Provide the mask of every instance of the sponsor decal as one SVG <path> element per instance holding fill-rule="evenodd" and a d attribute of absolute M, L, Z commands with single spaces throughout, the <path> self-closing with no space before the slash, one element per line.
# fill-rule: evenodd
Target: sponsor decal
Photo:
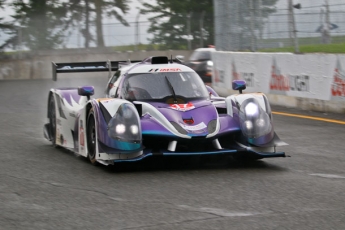
<path fill-rule="evenodd" d="M 83 69 L 91 69 L 106 68 L 103 66 L 83 66 L 85 67 L 81 66 L 74 66 L 76 67 L 69 66 L 65 66 L 63 67 L 58 69 L 61 70 L 65 70 L 69 69 L 67 70 Z"/>
<path fill-rule="evenodd" d="M 273 61 L 271 76 L 270 83 L 270 90 L 281 92 L 294 91 L 305 92 L 309 92 L 310 86 L 310 77 L 307 75 L 302 74 L 298 75 L 287 75 L 287 76 L 281 73 L 281 69 L 278 66 L 275 59 Z"/>
<path fill-rule="evenodd" d="M 79 142 L 82 152 L 84 149 L 85 142 L 84 137 L 84 132 L 83 123 L 81 119 L 80 121 L 79 136 Z"/>
<path fill-rule="evenodd" d="M 310 79 L 308 75 L 289 75 L 289 79 L 290 89 L 292 91 L 297 91 L 308 92 L 309 90 L 309 79 Z"/>
<path fill-rule="evenodd" d="M 224 77 L 225 73 L 224 75 L 224 70 L 219 69 L 215 69 L 214 80 L 215 83 L 224 83 Z"/>
<path fill-rule="evenodd" d="M 283 75 L 277 65 L 275 59 L 273 62 L 271 75 L 270 86 L 270 90 L 285 91 L 289 91 L 290 87 L 289 80 L 289 78 Z"/>
<path fill-rule="evenodd" d="M 345 97 L 345 70 L 344 72 L 340 63 L 339 58 L 337 61 L 337 65 L 334 71 L 333 82 L 333 83 L 331 86 L 331 93 L 333 97 Z"/>
<path fill-rule="evenodd" d="M 236 80 L 240 80 L 240 76 L 236 69 L 236 66 L 234 60 L 232 63 L 232 81 Z"/>
<path fill-rule="evenodd" d="M 192 117 L 190 118 L 183 119 L 184 123 L 190 125 L 194 124 L 194 121 Z"/>
<path fill-rule="evenodd" d="M 249 87 L 254 87 L 254 73 L 252 72 L 237 72 L 235 63 L 233 60 L 232 65 L 232 81 L 237 80 L 245 80 L 246 82 L 246 86 Z"/>
<path fill-rule="evenodd" d="M 193 126 L 186 125 L 182 123 L 179 124 L 186 130 L 189 131 L 197 131 L 202 130 L 206 128 L 207 128 L 207 127 L 204 122 L 202 122 L 198 124 Z"/>
<path fill-rule="evenodd" d="M 183 111 L 188 111 L 193 109 L 196 107 L 190 102 L 186 104 L 170 104 L 170 108 L 176 110 L 181 111 L 185 112 Z"/>
<path fill-rule="evenodd" d="M 72 117 L 76 117 L 76 113 L 75 112 L 71 112 L 68 114 Z"/>
<path fill-rule="evenodd" d="M 160 72 L 179 72 L 182 70 L 179 68 L 163 68 L 158 71 Z"/>
<path fill-rule="evenodd" d="M 254 87 L 254 73 L 241 73 L 241 78 L 246 81 L 246 86 L 249 87 Z"/>

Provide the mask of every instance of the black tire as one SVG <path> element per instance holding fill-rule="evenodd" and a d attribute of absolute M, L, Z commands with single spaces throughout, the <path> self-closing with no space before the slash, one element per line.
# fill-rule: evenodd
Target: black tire
<path fill-rule="evenodd" d="M 89 112 L 87 120 L 87 140 L 88 154 L 88 158 L 92 165 L 97 165 L 98 162 L 96 160 L 96 133 L 95 118 L 93 109 L 92 108 Z"/>
<path fill-rule="evenodd" d="M 49 101 L 49 126 L 50 130 L 49 130 L 51 137 L 51 141 L 53 146 L 56 147 L 56 119 L 55 102 L 54 97 L 55 96 L 51 95 Z"/>

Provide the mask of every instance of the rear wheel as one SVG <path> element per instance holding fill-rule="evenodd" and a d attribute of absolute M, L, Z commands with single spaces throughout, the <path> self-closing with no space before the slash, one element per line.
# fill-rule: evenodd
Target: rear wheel
<path fill-rule="evenodd" d="M 55 105 L 55 101 L 53 95 L 50 96 L 49 105 L 49 122 L 50 132 L 52 144 L 55 148 L 56 144 L 56 116 Z"/>
<path fill-rule="evenodd" d="M 95 165 L 97 164 L 96 157 L 96 130 L 95 119 L 93 109 L 91 109 L 88 115 L 87 124 L 87 141 L 88 153 L 88 157 L 90 161 L 93 165 Z"/>

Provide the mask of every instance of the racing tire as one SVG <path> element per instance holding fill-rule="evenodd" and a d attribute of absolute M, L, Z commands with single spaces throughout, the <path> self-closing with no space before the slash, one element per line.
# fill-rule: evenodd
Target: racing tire
<path fill-rule="evenodd" d="M 50 136 L 52 144 L 53 147 L 57 147 L 56 142 L 56 115 L 55 104 L 55 100 L 53 95 L 51 95 L 49 101 L 49 126 L 50 130 L 49 131 L 51 136 Z"/>
<path fill-rule="evenodd" d="M 97 142 L 96 135 L 96 129 L 94 112 L 92 108 L 91 108 L 88 114 L 87 121 L 87 141 L 88 153 L 87 155 L 89 160 L 93 165 L 97 165 L 98 163 L 96 160 L 96 140 Z"/>

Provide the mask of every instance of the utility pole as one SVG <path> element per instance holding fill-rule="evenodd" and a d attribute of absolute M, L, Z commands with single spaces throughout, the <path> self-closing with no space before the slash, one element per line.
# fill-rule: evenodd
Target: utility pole
<path fill-rule="evenodd" d="M 251 40 L 251 51 L 254 52 L 255 52 L 255 41 L 254 24 L 254 11 L 253 0 L 250 0 L 250 19 L 251 17 L 250 24 Z"/>
<path fill-rule="evenodd" d="M 262 40 L 263 34 L 263 27 L 262 12 L 262 0 L 258 0 L 258 16 L 259 20 L 258 18 L 259 24 L 259 36 L 260 40 Z"/>
<path fill-rule="evenodd" d="M 326 22 L 325 28 L 326 32 L 326 44 L 329 44 L 331 39 L 330 38 L 330 27 L 331 27 L 329 15 L 329 7 L 328 0 L 325 0 L 326 14 L 326 18 L 325 16 Z"/>
<path fill-rule="evenodd" d="M 205 46 L 203 44 L 204 37 L 203 28 L 203 23 L 205 12 L 206 11 L 202 11 L 200 19 L 200 47 L 201 47 Z"/>
<path fill-rule="evenodd" d="M 140 14 L 141 12 L 139 11 L 136 17 L 136 21 L 135 34 L 135 51 L 139 50 L 138 49 L 138 45 L 140 44 L 140 35 L 139 20 Z"/>
<path fill-rule="evenodd" d="M 300 4 L 299 4 L 295 6 L 293 5 L 292 0 L 288 0 L 289 19 L 289 28 L 290 39 L 294 40 L 293 41 L 295 52 L 295 53 L 299 53 L 299 47 L 297 35 L 297 31 L 296 31 L 294 15 L 293 8 L 295 7 L 299 9 L 300 8 Z"/>
<path fill-rule="evenodd" d="M 190 29 L 191 20 L 192 12 L 191 12 L 187 14 L 187 38 L 188 46 L 188 50 L 191 50 L 191 40 L 190 36 L 191 36 L 190 32 L 191 28 Z"/>

